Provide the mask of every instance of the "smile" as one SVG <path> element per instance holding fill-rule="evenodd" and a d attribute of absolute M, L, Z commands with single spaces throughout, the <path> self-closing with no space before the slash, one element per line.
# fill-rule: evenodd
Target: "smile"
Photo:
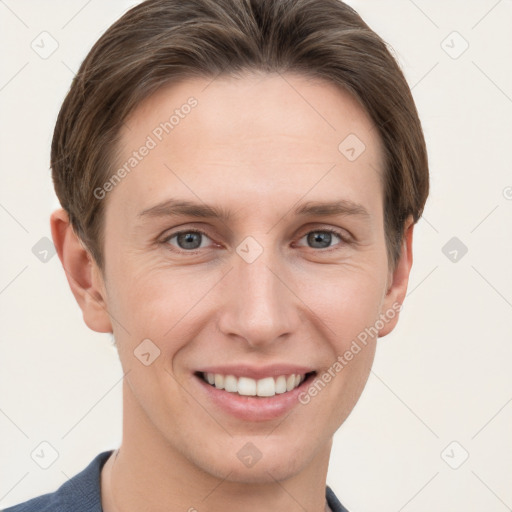
<path fill-rule="evenodd" d="M 310 374 L 295 374 L 264 377 L 260 379 L 255 379 L 247 377 L 237 377 L 233 375 L 225 375 L 217 373 L 203 372 L 199 372 L 200 377 L 206 382 L 217 389 L 244 396 L 272 397 L 277 394 L 283 394 L 291 391 L 298 387 Z"/>
<path fill-rule="evenodd" d="M 242 421 L 259 422 L 274 420 L 283 417 L 296 407 L 300 405 L 299 396 L 304 390 L 315 378 L 318 372 L 311 367 L 278 363 L 257 367 L 253 365 L 240 362 L 235 365 L 213 366 L 198 368 L 193 374 L 194 378 L 192 384 L 200 395 L 205 398 L 205 407 L 211 405 L 214 409 Z"/>

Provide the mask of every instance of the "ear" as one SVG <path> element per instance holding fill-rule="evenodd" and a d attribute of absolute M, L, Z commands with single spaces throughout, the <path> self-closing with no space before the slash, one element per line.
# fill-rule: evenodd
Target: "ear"
<path fill-rule="evenodd" d="M 106 293 L 103 278 L 97 264 L 76 234 L 71 226 L 67 212 L 61 208 L 52 213 L 50 219 L 52 238 L 72 292 L 82 311 L 84 320 L 87 326 L 94 331 L 108 333 L 113 331 L 106 305 Z"/>
<path fill-rule="evenodd" d="M 411 267 L 413 262 L 412 247 L 414 221 L 411 215 L 405 222 L 402 240 L 401 253 L 394 269 L 389 272 L 388 281 L 388 288 L 382 304 L 381 314 L 386 320 L 382 329 L 379 330 L 379 337 L 382 337 L 390 333 L 395 327 L 398 321 L 400 309 L 406 294 Z"/>

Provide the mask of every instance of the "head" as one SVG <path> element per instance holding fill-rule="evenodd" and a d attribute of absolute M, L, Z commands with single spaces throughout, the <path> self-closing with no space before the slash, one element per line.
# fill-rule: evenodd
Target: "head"
<path fill-rule="evenodd" d="M 406 79 L 385 44 L 349 6 L 336 0 L 150 0 L 131 9 L 100 38 L 81 65 L 60 112 L 53 137 L 51 161 L 55 188 L 63 209 L 52 214 L 52 235 L 87 326 L 98 332 L 113 332 L 124 372 L 125 430 L 213 475 L 241 481 L 261 482 L 298 473 L 329 448 L 332 435 L 347 418 L 361 394 L 371 369 L 377 337 L 386 335 L 396 326 L 412 263 L 412 233 L 429 193 L 427 154 L 420 122 Z M 295 372 L 306 374 L 299 401 L 284 415 L 242 415 L 229 412 L 210 397 L 201 372 L 259 374 L 259 370 L 276 376 Z M 238 451 L 248 443 L 259 451 L 262 459 L 252 467 L 242 464 Z"/>

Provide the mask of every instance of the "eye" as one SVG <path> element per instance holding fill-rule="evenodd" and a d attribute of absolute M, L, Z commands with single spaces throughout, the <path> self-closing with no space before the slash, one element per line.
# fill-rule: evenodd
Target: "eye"
<path fill-rule="evenodd" d="M 176 238 L 177 249 L 186 252 L 191 252 L 205 247 L 202 242 L 204 238 L 210 239 L 203 231 L 197 230 L 187 230 L 174 233 L 163 240 L 163 243 L 167 243 L 171 245 L 176 245 L 170 241 Z"/>
<path fill-rule="evenodd" d="M 333 240 L 333 235 L 338 238 L 342 242 L 347 242 L 343 234 L 337 230 L 328 228 L 330 229 L 322 229 L 311 231 L 306 234 L 301 238 L 306 238 L 308 244 L 313 244 L 310 247 L 317 249 L 323 249 L 331 247 L 330 245 Z"/>
<path fill-rule="evenodd" d="M 204 232 L 200 230 L 183 230 L 172 234 L 163 239 L 162 243 L 170 245 L 178 252 L 183 252 L 194 253 L 209 246 L 205 240 L 211 240 L 209 236 Z M 310 248 L 317 249 L 327 249 L 332 248 L 333 236 L 339 239 L 342 245 L 350 242 L 342 232 L 335 229 L 327 228 L 309 231 L 300 240 L 305 238 Z"/>

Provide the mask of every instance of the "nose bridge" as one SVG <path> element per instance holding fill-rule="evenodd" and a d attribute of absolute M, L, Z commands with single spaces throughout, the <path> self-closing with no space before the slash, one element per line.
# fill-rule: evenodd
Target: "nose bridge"
<path fill-rule="evenodd" d="M 261 346 L 273 343 L 280 337 L 293 331 L 294 323 L 297 319 L 294 310 L 293 294 L 285 285 L 286 277 L 281 275 L 283 266 L 280 260 L 278 252 L 270 247 L 257 247 L 254 240 L 243 241 L 237 249 L 237 253 L 234 257 L 234 268 L 230 275 L 230 281 L 228 286 L 230 297 L 224 302 L 225 306 L 221 316 L 220 327 L 223 333 L 227 335 L 236 335 L 246 340 L 250 345 Z"/>

